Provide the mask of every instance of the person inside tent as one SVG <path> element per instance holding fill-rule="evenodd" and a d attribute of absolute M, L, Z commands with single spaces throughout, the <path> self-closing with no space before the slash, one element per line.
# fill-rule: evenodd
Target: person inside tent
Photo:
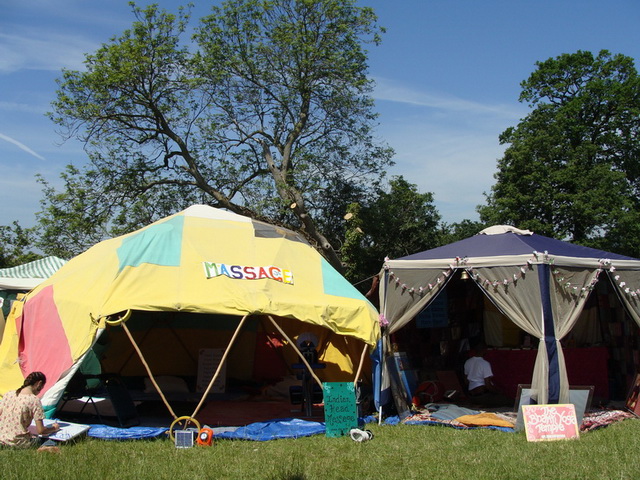
<path fill-rule="evenodd" d="M 0 400 L 0 445 L 14 447 L 29 447 L 38 445 L 38 439 L 33 437 L 28 429 L 32 421 L 34 421 L 38 435 L 48 435 L 55 432 L 60 428 L 57 422 L 47 428 L 44 424 L 44 414 L 41 402 L 37 395 L 42 391 L 46 382 L 46 376 L 41 372 L 32 372 L 26 378 L 22 386 L 16 390 L 7 392 Z M 44 450 L 50 450 L 57 449 L 53 443 L 46 442 L 39 449 Z"/>
<path fill-rule="evenodd" d="M 317 349 L 319 341 L 316 335 L 310 332 L 303 332 L 298 336 L 296 340 L 296 344 L 298 348 L 309 364 L 313 365 L 318 363 L 318 354 Z"/>
<path fill-rule="evenodd" d="M 480 344 L 475 347 L 474 355 L 465 362 L 464 369 L 465 378 L 467 385 L 467 389 L 472 403 L 488 406 L 502 406 L 508 404 L 508 399 L 502 395 L 493 380 L 493 372 L 490 364 L 484 357 L 486 350 L 486 345 Z"/>

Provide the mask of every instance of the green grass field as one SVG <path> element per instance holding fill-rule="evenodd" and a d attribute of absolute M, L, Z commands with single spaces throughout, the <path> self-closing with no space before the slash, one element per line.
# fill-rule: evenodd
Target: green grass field
<path fill-rule="evenodd" d="M 489 430 L 458 430 L 446 427 L 418 425 L 367 426 L 375 435 L 372 441 L 361 443 L 353 442 L 349 437 L 329 438 L 320 435 L 301 439 L 260 442 L 219 440 L 211 447 L 196 447 L 177 450 L 169 439 L 117 442 L 85 438 L 73 444 L 62 445 L 61 454 L 4 449 L 0 450 L 0 477 L 4 480 L 17 479 L 261 479 L 303 480 L 344 479 L 637 479 L 640 474 L 640 457 L 637 446 L 640 435 L 640 419 L 630 419 L 598 430 L 582 433 L 579 440 L 528 443 L 524 433 L 507 433 Z"/>

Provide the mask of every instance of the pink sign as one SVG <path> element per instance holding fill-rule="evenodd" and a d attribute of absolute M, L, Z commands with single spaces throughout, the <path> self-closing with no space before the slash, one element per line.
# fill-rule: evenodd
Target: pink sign
<path fill-rule="evenodd" d="M 579 430 L 576 419 L 575 408 L 573 404 L 560 404 L 556 405 L 523 405 L 522 407 L 527 441 L 544 441 L 566 439 L 579 438 Z"/>

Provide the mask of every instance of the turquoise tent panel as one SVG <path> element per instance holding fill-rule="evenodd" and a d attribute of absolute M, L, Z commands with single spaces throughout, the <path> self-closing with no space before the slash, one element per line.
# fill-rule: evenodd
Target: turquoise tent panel
<path fill-rule="evenodd" d="M 322 260 L 322 271 L 324 294 L 344 297 L 359 300 L 364 299 L 363 295 L 328 263 L 323 257 Z"/>
<path fill-rule="evenodd" d="M 179 266 L 181 259 L 182 241 L 184 221 L 184 215 L 171 217 L 166 221 L 149 227 L 134 235 L 124 238 L 121 245 L 117 250 L 119 261 L 119 272 L 127 266 L 136 267 L 144 263 L 165 266 Z"/>

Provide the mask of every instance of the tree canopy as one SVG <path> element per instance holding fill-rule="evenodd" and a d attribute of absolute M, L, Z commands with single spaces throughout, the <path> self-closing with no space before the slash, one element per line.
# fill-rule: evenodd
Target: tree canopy
<path fill-rule="evenodd" d="M 378 273 L 385 257 L 397 258 L 439 246 L 442 240 L 442 232 L 437 228 L 441 218 L 434 205 L 432 193 L 419 193 L 416 186 L 400 176 L 391 178 L 388 188 L 379 188 L 375 196 L 366 203 L 354 203 L 350 205 L 346 216 L 347 224 L 344 243 L 341 250 L 347 267 L 346 276 L 353 281 L 360 281 L 367 277 Z"/>
<path fill-rule="evenodd" d="M 0 268 L 12 267 L 39 259 L 42 256 L 29 250 L 34 243 L 33 234 L 31 229 L 21 227 L 15 220 L 11 226 L 0 226 Z"/>
<path fill-rule="evenodd" d="M 500 137 L 501 143 L 509 145 L 498 163 L 496 182 L 487 198 L 487 205 L 478 207 L 481 218 L 487 224 L 506 223 L 533 230 L 541 234 L 637 256 L 640 252 L 638 248 L 640 173 L 640 81 L 632 58 L 602 50 L 597 56 L 585 51 L 561 55 L 536 64 L 536 70 L 522 84 L 521 102 L 528 102 L 532 110 L 516 127 L 507 128 Z"/>
<path fill-rule="evenodd" d="M 58 192 L 44 178 L 45 196 L 40 217 L 42 248 L 66 245 L 70 257 L 109 235 L 129 231 L 195 203 L 204 203 L 299 230 L 317 247 L 334 266 L 342 267 L 337 250 L 322 229 L 345 202 L 374 191 L 391 162 L 392 150 L 374 138 L 375 121 L 365 45 L 379 42 L 382 31 L 371 8 L 356 7 L 354 0 L 228 0 L 201 20 L 190 43 L 183 41 L 190 17 L 186 8 L 173 15 L 152 5 L 142 9 L 131 3 L 136 20 L 130 28 L 85 58 L 85 71 L 64 70 L 50 116 L 66 137 L 81 139 L 90 159 L 82 168 L 70 166 L 63 175 L 64 191 Z M 352 197 L 336 198 L 336 191 L 348 192 Z M 60 235 L 79 230 L 80 234 Z"/>

